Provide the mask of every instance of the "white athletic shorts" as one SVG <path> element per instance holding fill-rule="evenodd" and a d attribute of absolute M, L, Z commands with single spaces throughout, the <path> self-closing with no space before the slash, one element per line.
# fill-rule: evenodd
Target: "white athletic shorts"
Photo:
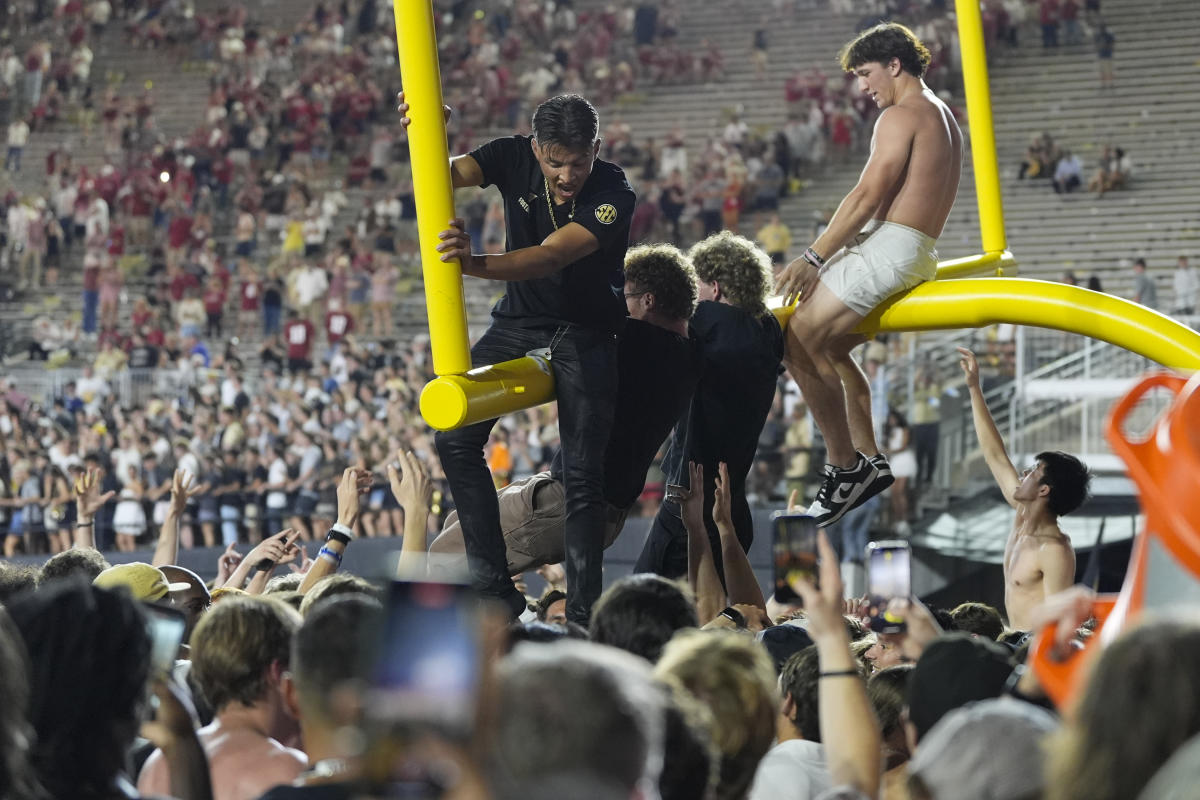
<path fill-rule="evenodd" d="M 893 222 L 873 220 L 855 238 L 854 242 L 839 251 L 827 261 L 820 274 L 820 281 L 852 310 L 865 317 L 881 303 L 892 295 L 934 278 L 938 262 L 935 239 L 915 229 Z"/>

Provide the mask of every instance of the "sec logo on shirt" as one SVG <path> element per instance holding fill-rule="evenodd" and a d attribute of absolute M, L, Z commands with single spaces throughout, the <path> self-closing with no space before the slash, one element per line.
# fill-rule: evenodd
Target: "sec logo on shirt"
<path fill-rule="evenodd" d="M 596 208 L 595 212 L 595 216 L 598 221 L 604 224 L 611 224 L 617 219 L 617 211 L 613 205 L 605 203 Z"/>

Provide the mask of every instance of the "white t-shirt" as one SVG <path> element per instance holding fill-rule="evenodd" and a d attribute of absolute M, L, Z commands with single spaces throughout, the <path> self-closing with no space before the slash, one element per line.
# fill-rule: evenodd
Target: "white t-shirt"
<path fill-rule="evenodd" d="M 276 458 L 271 464 L 268 471 L 268 484 L 276 484 L 288 480 L 288 469 L 285 461 L 281 458 Z M 274 490 L 267 493 L 266 504 L 268 508 L 284 508 L 287 504 L 287 493 L 282 491 Z"/>
<path fill-rule="evenodd" d="M 832 779 L 828 771 L 822 745 L 804 740 L 788 740 L 777 744 L 765 755 L 758 767 L 748 800 L 813 800 L 832 786 Z"/>

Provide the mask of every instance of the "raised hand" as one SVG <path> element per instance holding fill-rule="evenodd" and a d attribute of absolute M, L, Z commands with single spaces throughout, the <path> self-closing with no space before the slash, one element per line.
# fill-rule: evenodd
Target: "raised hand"
<path fill-rule="evenodd" d="M 703 465 L 695 462 L 689 462 L 688 466 L 689 474 L 689 488 L 671 484 L 667 486 L 667 498 L 675 500 L 680 504 L 682 518 L 686 525 L 703 528 L 703 490 L 704 474 Z"/>
<path fill-rule="evenodd" d="M 195 485 L 195 477 L 191 474 L 182 470 L 176 470 L 173 475 L 170 493 L 170 508 L 178 517 L 183 514 L 190 499 L 201 493 L 201 487 Z"/>
<path fill-rule="evenodd" d="M 844 599 L 839 560 L 824 531 L 819 530 L 818 541 L 820 588 L 816 587 L 808 576 L 800 578 L 797 587 L 803 600 L 803 605 L 808 622 L 807 630 L 815 641 L 823 637 L 848 637 L 843 617 Z"/>
<path fill-rule="evenodd" d="M 218 569 L 215 583 L 217 587 L 223 586 L 227 582 L 229 578 L 236 570 L 243 560 L 243 556 L 235 549 L 235 543 L 230 543 L 224 552 L 218 559 Z"/>
<path fill-rule="evenodd" d="M 95 468 L 89 468 L 84 475 L 77 477 L 74 484 L 78 523 L 84 523 L 90 521 L 94 515 L 98 511 L 115 495 L 115 491 L 110 491 L 100 495 L 101 482 L 99 470 Z"/>
<path fill-rule="evenodd" d="M 720 525 L 726 525 L 732 528 L 731 494 L 729 483 L 728 469 L 726 462 L 720 462 L 718 475 L 715 481 L 715 497 L 712 511 L 714 522 Z"/>
<path fill-rule="evenodd" d="M 393 464 L 387 464 L 387 473 L 391 489 L 395 498 L 407 514 L 412 513 L 420 513 L 423 508 L 427 513 L 432 500 L 433 484 L 425 467 L 412 451 L 401 451 L 396 454 L 400 465 L 399 469 Z"/>
<path fill-rule="evenodd" d="M 958 347 L 957 349 L 961 356 L 960 365 L 965 375 L 968 388 L 979 388 L 980 384 L 979 368 L 976 357 L 972 351 L 963 347 Z"/>
<path fill-rule="evenodd" d="M 362 495 L 370 491 L 372 480 L 371 474 L 369 470 L 356 467 L 349 467 L 344 472 L 336 491 L 338 512 L 337 523 L 352 529 L 357 524 L 360 512 L 360 499 Z"/>

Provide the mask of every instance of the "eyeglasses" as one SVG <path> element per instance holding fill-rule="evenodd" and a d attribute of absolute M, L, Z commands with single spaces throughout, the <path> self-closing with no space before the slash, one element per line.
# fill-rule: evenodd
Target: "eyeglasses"
<path fill-rule="evenodd" d="M 624 294 L 625 299 L 629 299 L 651 293 L 650 290 L 643 291 Z"/>

